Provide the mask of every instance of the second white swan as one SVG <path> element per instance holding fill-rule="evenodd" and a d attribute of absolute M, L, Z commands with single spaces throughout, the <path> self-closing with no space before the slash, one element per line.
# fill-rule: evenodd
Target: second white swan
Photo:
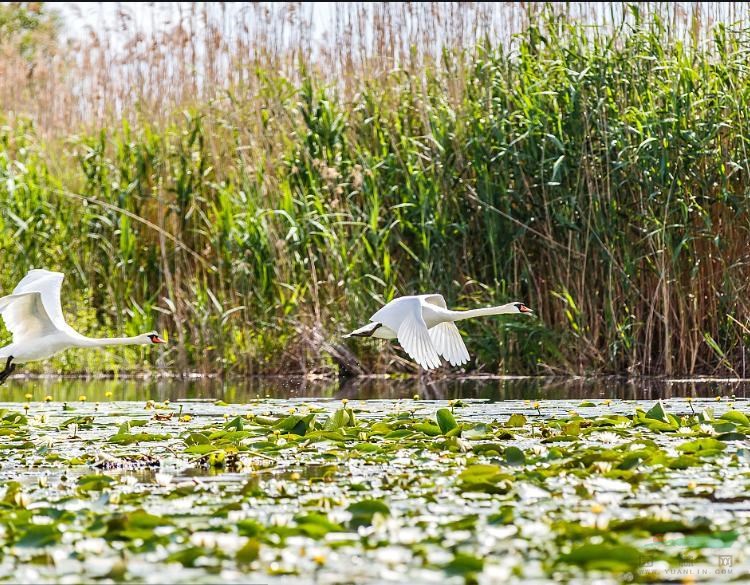
<path fill-rule="evenodd" d="M 432 369 L 440 366 L 440 356 L 444 357 L 453 366 L 466 364 L 470 358 L 460 333 L 453 322 L 474 317 L 505 314 L 529 314 L 533 311 L 518 301 L 499 306 L 463 311 L 449 310 L 442 295 L 438 294 L 407 296 L 395 298 L 370 317 L 370 323 L 350 333 L 347 337 L 373 337 L 387 339 L 397 338 L 406 353 L 424 369 Z"/>
<path fill-rule="evenodd" d="M 4 382 L 19 364 L 48 358 L 64 350 L 71 348 L 95 348 L 120 345 L 140 345 L 165 343 L 155 331 L 134 337 L 112 338 L 90 338 L 80 334 L 65 322 L 60 299 L 64 274 L 40 269 L 30 270 L 16 287 L 11 295 L 0 298 L 0 314 L 7 328 L 12 334 L 12 343 L 0 348 L 0 359 L 5 360 L 5 368 L 0 374 L 0 384 Z"/>

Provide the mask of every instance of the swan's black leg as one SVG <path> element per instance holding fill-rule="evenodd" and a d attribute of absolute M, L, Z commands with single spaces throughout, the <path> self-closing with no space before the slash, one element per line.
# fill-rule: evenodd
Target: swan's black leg
<path fill-rule="evenodd" d="M 5 368 L 0 374 L 0 384 L 4 383 L 7 378 L 11 375 L 16 368 L 16 364 L 13 364 L 12 362 L 14 358 L 12 355 L 7 360 Z"/>

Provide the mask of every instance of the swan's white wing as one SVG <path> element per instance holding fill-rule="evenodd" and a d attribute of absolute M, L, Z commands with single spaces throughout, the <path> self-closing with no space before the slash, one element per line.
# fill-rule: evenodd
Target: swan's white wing
<path fill-rule="evenodd" d="M 61 303 L 61 290 L 64 274 L 40 269 L 35 269 L 28 272 L 26 276 L 22 279 L 13 291 L 13 295 L 34 292 L 40 292 L 42 303 L 50 321 L 58 330 L 70 333 L 77 334 L 66 322 L 63 313 Z"/>
<path fill-rule="evenodd" d="M 447 309 L 447 305 L 444 297 L 440 294 L 431 294 L 429 295 L 422 295 L 426 303 L 432 304 L 444 309 Z"/>
<path fill-rule="evenodd" d="M 440 355 L 442 355 L 452 366 L 462 365 L 469 362 L 470 356 L 459 331 L 454 323 L 450 322 L 443 322 L 430 329 L 429 332 L 433 345 Z"/>
<path fill-rule="evenodd" d="M 422 367 L 429 370 L 440 366 L 440 359 L 438 353 L 433 345 L 428 329 L 421 313 L 421 307 L 418 302 L 414 304 L 414 310 L 408 312 L 404 317 L 398 329 L 398 341 L 409 356 L 413 359 Z"/>
<path fill-rule="evenodd" d="M 37 291 L 9 295 L 0 299 L 0 314 L 7 328 L 13 335 L 13 343 L 17 344 L 26 341 L 32 341 L 42 336 L 56 332 L 57 328 L 50 318 L 43 303 L 41 293 Z"/>

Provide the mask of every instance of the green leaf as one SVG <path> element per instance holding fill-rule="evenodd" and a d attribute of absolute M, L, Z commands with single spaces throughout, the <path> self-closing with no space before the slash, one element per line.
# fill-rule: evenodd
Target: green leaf
<path fill-rule="evenodd" d="M 161 441 L 166 440 L 171 438 L 171 436 L 163 434 L 139 433 L 132 434 L 128 433 L 119 433 L 109 438 L 109 442 L 117 444 L 126 445 L 142 442 Z"/>
<path fill-rule="evenodd" d="M 133 427 L 137 427 L 144 426 L 150 422 L 146 419 L 132 419 L 134 420 L 127 421 L 121 424 L 119 428 L 118 433 L 129 433 Z"/>
<path fill-rule="evenodd" d="M 677 446 L 676 449 L 683 452 L 700 456 L 713 455 L 725 449 L 727 445 L 719 440 L 712 438 L 702 438 L 683 443 Z"/>
<path fill-rule="evenodd" d="M 259 558 L 260 548 L 260 542 L 255 538 L 249 538 L 247 542 L 237 551 L 235 559 L 239 565 L 248 565 L 250 564 Z"/>
<path fill-rule="evenodd" d="M 101 474 L 84 475 L 80 477 L 77 482 L 79 491 L 85 493 L 91 491 L 101 491 L 106 488 L 111 486 L 115 481 L 115 479 L 109 476 Z"/>
<path fill-rule="evenodd" d="M 265 530 L 265 526 L 256 520 L 252 519 L 246 519 L 238 522 L 237 527 L 238 533 L 243 536 L 256 537 L 262 534 Z"/>
<path fill-rule="evenodd" d="M 242 417 L 238 416 L 233 419 L 225 424 L 223 428 L 228 430 L 231 429 L 238 431 L 242 431 L 244 428 L 244 423 Z"/>
<path fill-rule="evenodd" d="M 463 491 L 493 493 L 498 494 L 507 493 L 511 487 L 510 476 L 502 472 L 499 466 L 495 465 L 481 464 L 468 466 L 458 477 L 460 487 Z"/>
<path fill-rule="evenodd" d="M 525 455 L 523 451 L 517 447 L 513 446 L 508 446 L 505 450 L 504 454 L 505 460 L 509 465 L 522 465 L 526 463 Z"/>
<path fill-rule="evenodd" d="M 527 421 L 526 417 L 522 414 L 516 413 L 511 415 L 505 425 L 507 427 L 522 427 L 526 425 Z"/>
<path fill-rule="evenodd" d="M 166 518 L 150 514 L 142 510 L 138 510 L 125 514 L 117 515 L 109 519 L 106 528 L 105 538 L 109 540 L 134 540 L 138 539 L 149 540 L 154 538 L 154 528 L 174 525 L 172 521 Z"/>
<path fill-rule="evenodd" d="M 499 512 L 492 514 L 487 517 L 487 523 L 491 525 L 507 525 L 512 523 L 514 519 L 514 510 L 513 506 L 507 505 L 501 507 Z"/>
<path fill-rule="evenodd" d="M 484 566 L 484 559 L 464 553 L 457 553 L 451 561 L 444 565 L 443 569 L 450 574 L 465 575 L 482 572 Z"/>
<path fill-rule="evenodd" d="M 373 516 L 377 513 L 386 516 L 390 516 L 390 509 L 383 501 L 374 499 L 367 499 L 351 504 L 346 510 L 352 514 L 351 525 L 354 528 L 361 526 L 371 525 Z"/>
<path fill-rule="evenodd" d="M 663 405 L 660 399 L 649 411 L 645 413 L 645 417 L 649 419 L 660 421 L 666 423 L 670 423 Z"/>
<path fill-rule="evenodd" d="M 55 524 L 44 524 L 42 525 L 30 525 L 23 535 L 15 544 L 19 547 L 32 547 L 36 548 L 45 547 L 59 542 L 61 538 L 61 533 Z"/>
<path fill-rule="evenodd" d="M 635 569 L 643 563 L 644 556 L 641 550 L 631 546 L 625 545 L 597 544 L 585 544 L 575 548 L 569 553 L 559 557 L 559 561 L 580 566 L 588 570 L 598 570 L 616 572 L 623 572 Z"/>
<path fill-rule="evenodd" d="M 327 420 L 324 426 L 325 430 L 333 431 L 348 426 L 350 422 L 349 412 L 345 409 L 339 409 Z"/>
<path fill-rule="evenodd" d="M 316 539 L 322 538 L 330 532 L 341 532 L 345 529 L 340 525 L 330 521 L 327 516 L 323 514 L 313 513 L 295 517 L 295 521 L 303 533 L 307 536 Z"/>
<path fill-rule="evenodd" d="M 211 557 L 213 552 L 201 546 L 193 546 L 176 552 L 169 555 L 166 560 L 168 562 L 174 562 L 179 563 L 185 567 L 194 568 L 197 560 L 202 557 Z"/>
<path fill-rule="evenodd" d="M 456 421 L 453 415 L 449 409 L 445 408 L 442 408 L 437 411 L 436 416 L 437 422 L 440 429 L 443 434 L 446 434 L 457 427 Z"/>
<path fill-rule="evenodd" d="M 716 439 L 720 441 L 743 441 L 748 437 L 744 433 L 734 432 L 726 432 L 716 436 Z"/>
<path fill-rule="evenodd" d="M 750 426 L 750 420 L 745 414 L 740 411 L 736 410 L 731 410 L 720 416 L 720 419 L 727 420 L 743 426 Z"/>
<path fill-rule="evenodd" d="M 425 434 L 432 437 L 439 436 L 442 432 L 441 428 L 434 424 L 430 423 L 417 423 L 413 425 L 414 430 L 416 430 Z"/>

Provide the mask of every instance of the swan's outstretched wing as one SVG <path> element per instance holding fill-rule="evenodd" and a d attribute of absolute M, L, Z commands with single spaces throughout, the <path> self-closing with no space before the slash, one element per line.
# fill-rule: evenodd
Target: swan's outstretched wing
<path fill-rule="evenodd" d="M 443 309 L 447 309 L 447 305 L 445 299 L 441 294 L 435 293 L 436 294 L 423 295 L 425 302 L 435 305 Z"/>
<path fill-rule="evenodd" d="M 459 331 L 455 324 L 451 322 L 443 322 L 430 329 L 429 333 L 434 347 L 451 365 L 456 366 L 468 363 L 470 356 Z"/>
<path fill-rule="evenodd" d="M 58 330 L 77 335 L 76 331 L 66 323 L 61 304 L 61 290 L 64 274 L 40 269 L 35 269 L 28 272 L 13 291 L 13 295 L 34 292 L 40 293 L 42 303 L 50 321 Z"/>
<path fill-rule="evenodd" d="M 8 330 L 13 334 L 13 344 L 21 343 L 28 340 L 33 340 L 39 337 L 56 332 L 57 328 L 50 318 L 44 306 L 41 293 L 37 291 L 10 295 L 0 298 L 0 314 Z"/>
<path fill-rule="evenodd" d="M 437 351 L 433 345 L 428 329 L 422 315 L 421 304 L 418 302 L 412 303 L 413 307 L 404 317 L 398 329 L 398 341 L 409 356 L 413 359 L 422 367 L 429 370 L 440 366 L 440 359 Z"/>

